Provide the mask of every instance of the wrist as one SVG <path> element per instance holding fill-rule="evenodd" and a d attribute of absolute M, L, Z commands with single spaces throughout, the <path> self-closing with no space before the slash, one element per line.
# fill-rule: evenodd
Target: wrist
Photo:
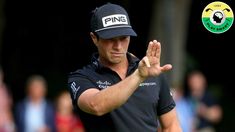
<path fill-rule="evenodd" d="M 140 81 L 140 83 L 144 81 L 147 77 L 146 76 L 142 76 L 138 69 L 136 69 L 134 73 L 133 72 L 134 76 L 136 76 Z"/>

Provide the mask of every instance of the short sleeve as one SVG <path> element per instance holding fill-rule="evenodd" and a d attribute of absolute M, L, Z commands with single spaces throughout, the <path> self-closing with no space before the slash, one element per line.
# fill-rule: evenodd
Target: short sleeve
<path fill-rule="evenodd" d="M 72 100 L 73 105 L 76 106 L 77 104 L 77 100 L 82 93 L 86 90 L 90 88 L 95 88 L 97 87 L 93 81 L 87 77 L 88 76 L 83 75 L 76 73 L 78 74 L 70 74 L 68 78 L 68 87 Z"/>
<path fill-rule="evenodd" d="M 165 76 L 163 75 L 158 76 L 160 77 L 160 88 L 159 99 L 157 107 L 157 112 L 159 116 L 172 110 L 175 106 L 176 105 L 173 99 L 172 95 L 170 91 L 170 88 Z"/>

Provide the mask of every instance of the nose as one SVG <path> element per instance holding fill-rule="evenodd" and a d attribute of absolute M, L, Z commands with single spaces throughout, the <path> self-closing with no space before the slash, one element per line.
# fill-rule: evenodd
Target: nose
<path fill-rule="evenodd" d="M 113 46 L 113 48 L 118 49 L 122 48 L 122 43 L 119 39 L 115 39 Z"/>

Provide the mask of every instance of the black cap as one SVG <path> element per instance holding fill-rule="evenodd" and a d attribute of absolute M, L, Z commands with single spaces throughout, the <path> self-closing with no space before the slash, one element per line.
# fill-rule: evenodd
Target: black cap
<path fill-rule="evenodd" d="M 97 33 L 100 38 L 107 39 L 122 36 L 137 36 L 137 35 L 130 25 L 130 22 L 128 14 L 124 8 L 120 6 L 115 4 L 108 3 L 104 5 L 95 9 L 91 18 L 91 31 Z"/>

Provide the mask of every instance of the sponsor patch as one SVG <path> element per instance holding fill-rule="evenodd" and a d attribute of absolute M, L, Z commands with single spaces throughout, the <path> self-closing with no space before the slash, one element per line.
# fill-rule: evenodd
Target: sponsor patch
<path fill-rule="evenodd" d="M 100 80 L 96 82 L 99 88 L 103 89 L 106 88 L 111 85 L 111 83 L 107 81 L 103 81 L 103 82 Z"/>
<path fill-rule="evenodd" d="M 102 18 L 103 27 L 111 26 L 116 25 L 126 24 L 127 26 L 128 22 L 126 15 L 118 14 L 114 14 L 116 15 L 110 15 Z"/>
<path fill-rule="evenodd" d="M 156 85 L 156 82 L 151 82 L 147 83 L 141 83 L 139 84 L 140 88 L 142 86 L 151 86 Z"/>

